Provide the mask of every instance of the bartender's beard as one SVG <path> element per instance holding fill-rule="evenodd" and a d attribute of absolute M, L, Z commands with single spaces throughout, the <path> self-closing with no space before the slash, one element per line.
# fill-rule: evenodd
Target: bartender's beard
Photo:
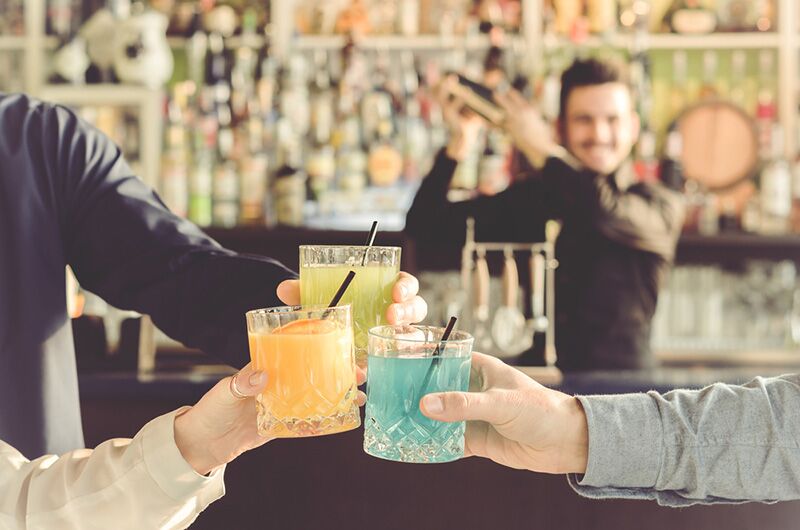
<path fill-rule="evenodd" d="M 623 150 L 613 143 L 601 143 L 591 141 L 580 143 L 575 147 L 567 145 L 565 147 L 569 153 L 573 156 L 585 167 L 596 173 L 606 175 L 613 173 L 618 169 L 626 159 L 631 149 Z"/>

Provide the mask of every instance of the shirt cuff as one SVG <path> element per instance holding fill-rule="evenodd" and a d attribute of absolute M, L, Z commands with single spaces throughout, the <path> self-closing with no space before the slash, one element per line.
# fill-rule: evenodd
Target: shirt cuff
<path fill-rule="evenodd" d="M 586 414 L 589 437 L 589 455 L 586 472 L 583 477 L 575 477 L 578 486 L 630 488 L 653 488 L 657 481 L 663 460 L 663 430 L 658 409 L 652 398 L 646 394 L 631 394 L 625 395 L 591 396 L 577 396 Z"/>
<path fill-rule="evenodd" d="M 198 474 L 183 457 L 174 440 L 174 417 L 190 407 L 184 407 L 153 420 L 144 426 L 138 435 L 142 438 L 143 457 L 148 472 L 161 489 L 175 501 L 185 501 L 193 497 L 197 499 L 198 510 L 202 510 L 209 504 L 222 497 L 225 493 L 224 482 L 224 466 L 219 467 L 206 476 Z"/>
<path fill-rule="evenodd" d="M 443 146 L 440 150 L 436 157 L 435 163 L 435 167 L 436 167 L 444 172 L 452 174 L 455 170 L 458 164 L 458 161 L 452 158 L 447 154 L 447 150 Z"/>

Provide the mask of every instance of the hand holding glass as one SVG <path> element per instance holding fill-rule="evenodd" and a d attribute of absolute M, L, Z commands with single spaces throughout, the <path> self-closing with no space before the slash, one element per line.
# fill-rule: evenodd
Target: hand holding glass
<path fill-rule="evenodd" d="M 473 338 L 466 332 L 454 331 L 446 342 L 440 342 L 444 329 L 424 326 L 381 326 L 369 330 L 369 346 L 364 449 L 370 455 L 389 460 L 419 463 L 437 463 L 457 460 L 464 455 L 465 422 L 449 423 L 430 419 L 421 413 L 418 404 L 424 395 L 431 392 L 464 391 L 468 389 Z"/>

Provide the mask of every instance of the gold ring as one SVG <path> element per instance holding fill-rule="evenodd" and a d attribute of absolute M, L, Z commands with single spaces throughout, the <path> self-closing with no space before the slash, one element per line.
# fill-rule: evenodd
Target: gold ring
<path fill-rule="evenodd" d="M 231 393 L 235 398 L 240 399 L 245 399 L 249 396 L 244 395 L 239 389 L 235 378 L 239 375 L 238 373 L 231 377 L 229 387 Z"/>

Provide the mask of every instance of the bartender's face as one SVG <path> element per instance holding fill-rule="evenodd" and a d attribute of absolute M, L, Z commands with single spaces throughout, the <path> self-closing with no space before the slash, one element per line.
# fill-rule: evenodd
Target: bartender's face
<path fill-rule="evenodd" d="M 571 90 L 567 99 L 565 112 L 561 115 L 560 132 L 562 144 L 570 152 L 585 166 L 594 171 L 605 174 L 615 171 L 627 157 L 638 137 L 640 125 L 638 116 L 633 108 L 631 96 L 628 87 L 621 83 L 606 83 L 602 84 L 578 87 Z"/>

